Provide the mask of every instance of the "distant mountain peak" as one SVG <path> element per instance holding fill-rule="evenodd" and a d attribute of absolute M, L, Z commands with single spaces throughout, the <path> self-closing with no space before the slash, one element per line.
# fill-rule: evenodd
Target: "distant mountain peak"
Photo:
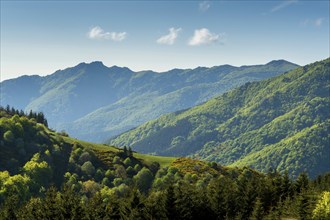
<path fill-rule="evenodd" d="M 97 67 L 105 67 L 105 66 L 102 61 L 94 61 L 89 63 L 83 62 L 82 62 L 72 68 L 79 68 L 88 66 Z"/>
<path fill-rule="evenodd" d="M 203 71 L 209 69 L 209 68 L 203 66 L 199 66 L 194 69 L 192 70 L 199 71 Z"/>
<path fill-rule="evenodd" d="M 122 71 L 120 72 L 125 71 L 132 72 L 132 70 L 131 70 L 127 67 L 122 67 L 115 65 L 114 65 L 110 67 L 110 70 L 115 71 L 113 72 L 118 71 Z"/>
<path fill-rule="evenodd" d="M 236 68 L 236 66 L 231 65 L 227 64 L 223 64 L 225 65 L 221 65 L 217 67 L 228 68 Z"/>
<path fill-rule="evenodd" d="M 102 73 L 111 73 L 109 72 L 116 73 L 121 73 L 126 72 L 128 73 L 133 71 L 126 67 L 120 67 L 115 65 L 110 67 L 104 65 L 102 61 L 93 61 L 89 63 L 83 62 L 82 62 L 75 66 L 67 68 L 64 70 L 68 70 L 72 73 L 78 73 L 83 70 L 84 71 L 88 74 L 96 74 L 96 72 L 99 76 Z M 54 73 L 62 73 L 62 70 L 58 70 Z"/>
<path fill-rule="evenodd" d="M 94 61 L 89 64 L 91 65 L 104 66 L 105 66 L 102 61 Z"/>
<path fill-rule="evenodd" d="M 290 64 L 290 65 L 294 65 L 299 66 L 299 65 L 293 63 L 285 60 L 284 59 L 281 59 L 277 60 L 273 60 L 267 63 L 266 65 L 277 65 L 275 66 Z"/>

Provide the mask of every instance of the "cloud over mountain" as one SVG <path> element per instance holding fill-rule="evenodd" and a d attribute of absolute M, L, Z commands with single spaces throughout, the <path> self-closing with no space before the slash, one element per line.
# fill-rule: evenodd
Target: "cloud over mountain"
<path fill-rule="evenodd" d="M 207 29 L 206 28 L 203 28 L 195 30 L 193 37 L 189 40 L 188 44 L 192 46 L 196 46 L 205 44 L 209 44 L 220 41 L 222 37 L 220 34 L 216 34 L 211 32 Z"/>
<path fill-rule="evenodd" d="M 176 29 L 174 28 L 173 27 L 169 29 L 169 34 L 162 36 L 157 40 L 157 43 L 162 44 L 172 45 L 174 44 L 176 39 L 177 39 L 179 32 L 183 29 L 179 28 Z"/>
<path fill-rule="evenodd" d="M 127 34 L 126 32 L 108 32 L 104 31 L 101 27 L 97 26 L 91 28 L 89 32 L 88 31 L 88 36 L 90 39 L 103 40 L 101 39 L 106 40 L 120 41 L 124 40 L 126 38 Z"/>

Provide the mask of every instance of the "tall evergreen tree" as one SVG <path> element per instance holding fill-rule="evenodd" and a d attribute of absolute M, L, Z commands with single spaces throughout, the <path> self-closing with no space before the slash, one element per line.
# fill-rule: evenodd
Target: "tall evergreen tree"
<path fill-rule="evenodd" d="M 129 156 L 128 153 L 127 147 L 125 146 L 124 145 L 123 152 L 125 156 Z"/>
<path fill-rule="evenodd" d="M 253 211 L 250 219 L 253 220 L 262 220 L 264 216 L 264 211 L 262 202 L 260 198 L 258 197 L 256 200 L 255 204 L 254 205 Z"/>
<path fill-rule="evenodd" d="M 128 150 L 128 155 L 129 157 L 133 157 L 133 152 L 131 147 L 129 147 Z"/>
<path fill-rule="evenodd" d="M 309 180 L 307 175 L 306 172 L 302 172 L 298 177 L 295 183 L 295 189 L 297 193 L 299 193 L 307 189 L 307 188 L 309 184 Z"/>
<path fill-rule="evenodd" d="M 176 207 L 176 198 L 173 184 L 170 184 L 168 188 L 167 187 L 166 192 L 165 196 L 166 196 L 165 202 L 166 214 L 168 219 L 178 219 L 178 215 Z"/>
<path fill-rule="evenodd" d="M 311 219 L 310 212 L 310 198 L 309 200 L 308 196 L 305 191 L 302 191 L 298 197 L 298 209 L 299 219 L 302 220 L 307 220 Z"/>

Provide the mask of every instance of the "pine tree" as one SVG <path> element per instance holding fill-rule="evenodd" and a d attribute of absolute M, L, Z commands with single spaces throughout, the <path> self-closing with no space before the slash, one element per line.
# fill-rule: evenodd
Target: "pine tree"
<path fill-rule="evenodd" d="M 295 188 L 297 193 L 299 193 L 307 189 L 307 188 L 309 184 L 309 180 L 307 175 L 306 172 L 302 172 L 298 177 L 295 183 Z"/>
<path fill-rule="evenodd" d="M 221 177 L 215 181 L 212 182 L 209 186 L 209 196 L 211 203 L 211 207 L 218 219 L 224 219 L 226 215 L 226 199 L 225 190 L 224 190 L 226 186 L 223 183 L 225 182 L 224 178 L 226 177 Z"/>
<path fill-rule="evenodd" d="M 85 215 L 85 211 L 80 201 L 80 199 L 79 195 L 74 192 L 71 188 L 67 187 L 66 186 L 61 194 L 61 205 L 64 219 L 84 219 Z"/>
<path fill-rule="evenodd" d="M 0 205 L 0 219 L 11 220 L 16 220 L 17 218 L 15 211 L 16 208 L 19 204 L 19 200 L 17 195 L 12 195 L 8 196 L 5 202 L 2 207 Z"/>
<path fill-rule="evenodd" d="M 298 204 L 298 209 L 299 219 L 302 220 L 306 220 L 310 219 L 310 201 L 307 194 L 306 194 L 304 190 L 299 196 L 298 199 L 299 199 Z"/>
<path fill-rule="evenodd" d="M 123 152 L 125 156 L 129 156 L 128 153 L 127 147 L 125 146 L 124 145 Z"/>
<path fill-rule="evenodd" d="M 244 170 L 241 175 L 238 177 L 237 182 L 239 194 L 238 199 L 238 205 L 240 209 L 241 217 L 241 218 L 246 219 L 248 219 L 251 214 L 253 210 L 253 208 L 251 205 L 255 200 L 257 196 L 256 193 L 256 185 L 257 181 L 252 178 L 254 178 L 251 174 L 249 170 Z"/>
<path fill-rule="evenodd" d="M 6 112 L 9 113 L 10 113 L 10 106 L 8 104 L 6 107 Z"/>
<path fill-rule="evenodd" d="M 146 214 L 145 218 L 148 219 L 154 220 L 161 219 L 166 219 L 165 199 L 165 192 L 163 191 L 151 191 L 146 199 L 145 206 L 146 204 Z"/>
<path fill-rule="evenodd" d="M 128 205 L 125 203 L 123 203 L 118 199 L 117 198 L 115 199 L 110 200 L 108 204 L 107 203 L 106 211 L 109 218 L 110 219 L 119 220 L 123 219 L 127 219 L 129 209 L 126 206 Z"/>
<path fill-rule="evenodd" d="M 100 193 L 97 193 L 89 200 L 86 212 L 88 216 L 89 219 L 106 219 L 108 213 L 106 211 L 106 206 L 104 203 Z"/>
<path fill-rule="evenodd" d="M 128 155 L 129 157 L 133 157 L 133 152 L 131 147 L 129 147 L 128 150 Z"/>
<path fill-rule="evenodd" d="M 192 219 L 193 217 L 193 210 L 195 209 L 193 197 L 194 191 L 193 185 L 190 185 L 188 182 L 184 181 L 180 181 L 176 193 L 176 199 L 175 203 L 177 211 L 181 219 Z"/>
<path fill-rule="evenodd" d="M 142 200 L 142 196 L 140 192 L 136 189 L 133 192 L 133 194 L 130 201 L 130 213 L 129 218 L 132 219 L 137 219 L 135 220 L 143 219 L 143 216 L 145 216 L 145 205 L 143 201 Z"/>
<path fill-rule="evenodd" d="M 62 216 L 61 209 L 61 205 L 58 200 L 57 197 L 57 191 L 55 187 L 50 187 L 48 191 L 47 190 L 46 195 L 41 204 L 41 212 L 43 216 L 42 218 L 47 219 L 58 219 Z"/>
<path fill-rule="evenodd" d="M 284 201 L 287 197 L 292 195 L 292 183 L 287 170 L 286 170 L 282 179 L 281 186 L 281 200 Z"/>
<path fill-rule="evenodd" d="M 251 220 L 262 220 L 264 215 L 264 212 L 263 205 L 260 198 L 258 197 L 256 200 L 253 210 L 251 217 Z"/>
<path fill-rule="evenodd" d="M 33 114 L 32 110 L 30 110 L 28 117 L 30 119 L 34 117 Z"/>
<path fill-rule="evenodd" d="M 176 201 L 174 187 L 172 184 L 167 188 L 166 193 L 166 198 L 165 202 L 166 214 L 168 219 L 177 219 L 178 216 L 177 216 Z"/>

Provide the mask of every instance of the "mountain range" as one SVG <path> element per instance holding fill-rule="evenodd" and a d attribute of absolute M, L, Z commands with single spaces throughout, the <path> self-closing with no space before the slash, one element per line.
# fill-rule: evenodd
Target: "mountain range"
<path fill-rule="evenodd" d="M 143 153 L 172 156 L 189 156 L 195 158 L 219 162 L 221 164 L 235 166 L 249 166 L 265 172 L 272 168 L 282 172 L 287 171 L 294 176 L 303 171 L 313 177 L 330 170 L 330 134 L 329 130 L 330 120 L 330 98 L 329 94 L 330 88 L 330 57 L 328 59 L 295 69 L 287 73 L 272 78 L 257 82 L 247 83 L 240 87 L 225 93 L 202 104 L 192 108 L 165 115 L 155 120 L 150 121 L 111 140 L 110 143 L 119 146 L 131 146 L 135 150 Z"/>
<path fill-rule="evenodd" d="M 175 69 L 160 73 L 149 71 L 135 72 L 125 67 L 119 67 L 115 66 L 109 67 L 104 66 L 102 62 L 81 63 L 77 66 L 58 71 L 45 77 L 37 76 L 25 76 L 1 82 L 1 93 L 0 102 L 2 106 L 9 105 L 19 109 L 23 109 L 27 112 L 31 110 L 43 112 L 47 118 L 50 126 L 57 130 L 64 130 L 74 137 L 90 141 L 100 142 L 140 125 L 145 122 L 156 118 L 164 114 L 188 108 L 202 103 L 233 88 L 237 87 L 245 83 L 273 77 L 298 67 L 298 65 L 282 60 L 278 60 L 262 65 L 236 67 L 228 65 L 217 66 L 210 68 L 200 67 L 193 69 Z"/>

